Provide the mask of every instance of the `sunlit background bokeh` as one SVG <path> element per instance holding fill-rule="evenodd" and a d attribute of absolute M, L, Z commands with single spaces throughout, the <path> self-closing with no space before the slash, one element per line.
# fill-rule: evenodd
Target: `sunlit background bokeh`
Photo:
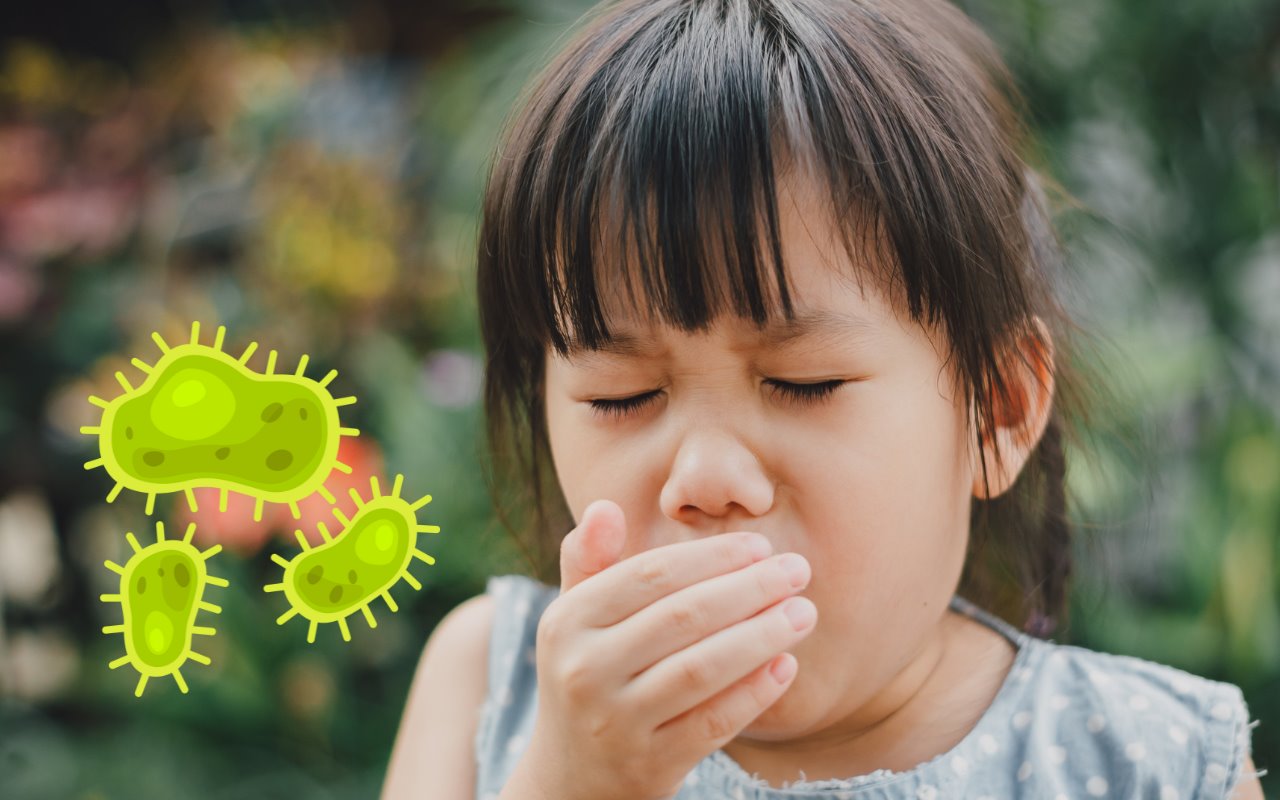
<path fill-rule="evenodd" d="M 377 796 L 415 663 L 435 622 L 493 574 L 524 569 L 495 520 L 482 479 L 481 358 L 474 295 L 474 241 L 485 162 L 516 93 L 590 3 L 566 0 L 51 4 L 0 11 L 0 561 L 0 796 L 8 798 L 361 798 Z M 1070 464 L 1081 526 L 1071 627 L 1057 640 L 1152 659 L 1242 686 L 1250 706 L 1256 760 L 1268 792 L 1280 794 L 1280 4 L 1265 0 L 1192 0 L 1155 4 L 1103 0 L 959 2 L 996 40 L 1029 98 L 1040 145 L 1062 183 L 1091 209 L 1062 219 L 1072 250 L 1068 304 L 1113 346 L 1100 354 L 1126 402 L 1106 416 L 1110 428 L 1146 431 L 1143 448 L 1102 436 L 1095 462 Z M 142 381 L 130 359 L 157 360 L 152 330 L 178 342 L 199 319 L 208 344 L 221 324 L 231 353 L 259 341 L 250 365 L 261 370 L 272 347 L 286 366 L 309 354 L 312 377 L 336 368 L 335 394 L 359 397 L 342 418 L 362 432 L 342 445 L 354 473 L 331 478 L 334 494 L 403 472 L 408 496 L 434 496 L 419 518 L 443 530 L 429 540 L 435 566 L 416 565 L 423 590 L 395 589 L 401 609 L 370 630 L 357 618 L 348 644 L 329 626 L 308 646 L 302 622 L 275 626 L 285 601 L 260 589 L 280 574 L 270 555 L 294 552 L 289 514 L 252 522 L 252 503 L 234 495 L 225 514 L 206 501 L 195 514 L 165 495 L 147 518 L 142 496 L 127 491 L 108 505 L 109 477 L 81 466 L 96 455 L 96 440 L 79 432 L 102 414 L 86 398 L 117 396 L 116 370 Z M 100 628 L 119 621 L 119 608 L 98 601 L 119 579 L 102 562 L 127 558 L 126 530 L 150 537 L 155 519 L 196 522 L 201 545 L 223 544 L 214 572 L 231 580 L 205 651 L 214 663 L 184 668 L 190 694 L 159 678 L 135 699 L 136 672 L 106 668 L 123 647 Z M 322 503 L 303 506 L 304 528 L 328 514 Z"/>

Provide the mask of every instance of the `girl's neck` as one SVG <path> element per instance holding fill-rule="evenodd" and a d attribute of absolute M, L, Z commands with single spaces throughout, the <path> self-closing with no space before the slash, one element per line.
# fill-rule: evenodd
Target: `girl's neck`
<path fill-rule="evenodd" d="M 737 738 L 721 749 L 749 774 L 754 773 L 774 787 L 803 778 L 809 781 L 852 777 L 884 769 L 905 772 L 955 747 L 977 724 L 1002 686 L 1016 657 L 1016 650 L 1005 636 L 963 615 L 949 610 L 930 643 L 874 698 L 849 717 L 859 722 L 841 722 L 801 739 L 773 742 Z"/>

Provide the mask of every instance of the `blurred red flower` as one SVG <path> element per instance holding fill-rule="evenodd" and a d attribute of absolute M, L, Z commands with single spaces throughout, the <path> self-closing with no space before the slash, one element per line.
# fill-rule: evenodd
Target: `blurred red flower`
<path fill-rule="evenodd" d="M 295 530 L 301 529 L 311 544 L 324 542 L 317 523 L 324 523 L 331 534 L 337 534 L 342 525 L 332 513 L 335 507 L 350 519 L 357 508 L 349 493 L 349 489 L 355 488 L 364 502 L 371 495 L 370 478 L 376 475 L 383 493 L 389 491 L 381 449 L 371 437 L 343 437 L 339 443 L 338 460 L 351 468 L 350 474 L 334 468 L 323 485 L 335 497 L 332 506 L 318 490 L 297 503 L 301 518 L 295 519 L 288 505 L 269 503 L 264 505 L 260 522 L 253 519 L 255 499 L 248 495 L 229 491 L 225 513 L 219 510 L 219 490 L 214 488 L 193 489 L 198 509 L 193 512 L 180 494 L 174 503 L 176 530 L 183 531 L 190 522 L 197 523 L 194 538 L 203 545 L 219 544 L 243 557 L 257 553 L 272 533 L 284 536 L 288 541 L 296 543 Z"/>

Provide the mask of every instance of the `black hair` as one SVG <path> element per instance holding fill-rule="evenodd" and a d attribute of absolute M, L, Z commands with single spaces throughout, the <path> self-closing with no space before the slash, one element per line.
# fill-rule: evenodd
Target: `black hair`
<path fill-rule="evenodd" d="M 684 331 L 704 330 L 725 310 L 764 325 L 775 303 L 764 293 L 772 274 L 784 316 L 793 315 L 778 235 L 776 190 L 785 173 L 797 171 L 819 180 L 853 264 L 866 244 L 883 249 L 889 268 L 879 276 L 916 321 L 940 322 L 949 336 L 949 358 L 977 424 L 977 445 L 984 453 L 996 422 L 997 397 L 1018 401 L 1005 358 L 1030 355 L 1011 346 L 1037 317 L 1053 337 L 1054 400 L 1046 429 L 1013 486 L 995 498 L 972 500 L 970 546 L 959 590 L 970 599 L 1019 618 L 1023 629 L 1043 636 L 1065 619 L 1073 540 L 1067 514 L 1066 441 L 1086 419 L 1102 384 L 1077 357 L 1076 341 L 1085 335 L 1055 295 L 1064 253 L 1048 194 L 1074 202 L 1035 160 L 1024 119 L 1026 103 L 991 40 L 955 6 L 939 0 L 624 0 L 594 6 L 576 34 L 530 85 L 508 121 L 483 194 L 477 281 L 480 321 L 486 354 L 484 401 L 493 472 L 488 481 L 500 518 L 544 581 L 558 583 L 558 544 L 574 523 L 560 493 L 545 492 L 555 478 L 545 428 L 543 373 L 549 347 L 563 354 L 571 341 L 590 348 L 610 339 L 598 292 L 608 284 L 602 252 L 626 252 L 629 231 L 640 255 L 625 284 L 635 303 Z"/>

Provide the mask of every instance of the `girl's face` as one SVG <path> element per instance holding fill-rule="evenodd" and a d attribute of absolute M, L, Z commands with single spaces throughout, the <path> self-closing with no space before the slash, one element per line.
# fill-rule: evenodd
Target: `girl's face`
<path fill-rule="evenodd" d="M 803 593 L 819 607 L 816 629 L 792 650 L 801 664 L 794 686 L 743 732 L 761 740 L 786 740 L 826 728 L 878 721 L 895 702 L 891 685 L 919 684 L 923 663 L 935 650 L 964 561 L 975 469 L 963 399 L 954 395 L 940 333 L 920 328 L 904 318 L 868 276 L 865 295 L 849 277 L 851 269 L 812 195 L 786 192 L 780 209 L 782 242 L 798 316 L 816 315 L 813 326 L 757 334 L 748 320 L 719 321 L 711 333 L 689 336 L 669 327 L 653 327 L 618 303 L 606 308 L 611 330 L 636 336 L 640 351 L 590 351 L 565 359 L 549 349 L 545 377 L 548 431 L 557 475 L 575 522 L 593 499 L 608 498 L 622 506 L 629 532 L 622 558 L 662 545 L 731 531 L 754 530 L 772 539 L 775 553 L 794 551 L 807 557 L 813 579 Z M 649 394 L 649 399 L 617 416 L 593 408 L 590 401 L 629 398 Z M 838 382 L 826 397 L 792 398 L 784 385 Z"/>

